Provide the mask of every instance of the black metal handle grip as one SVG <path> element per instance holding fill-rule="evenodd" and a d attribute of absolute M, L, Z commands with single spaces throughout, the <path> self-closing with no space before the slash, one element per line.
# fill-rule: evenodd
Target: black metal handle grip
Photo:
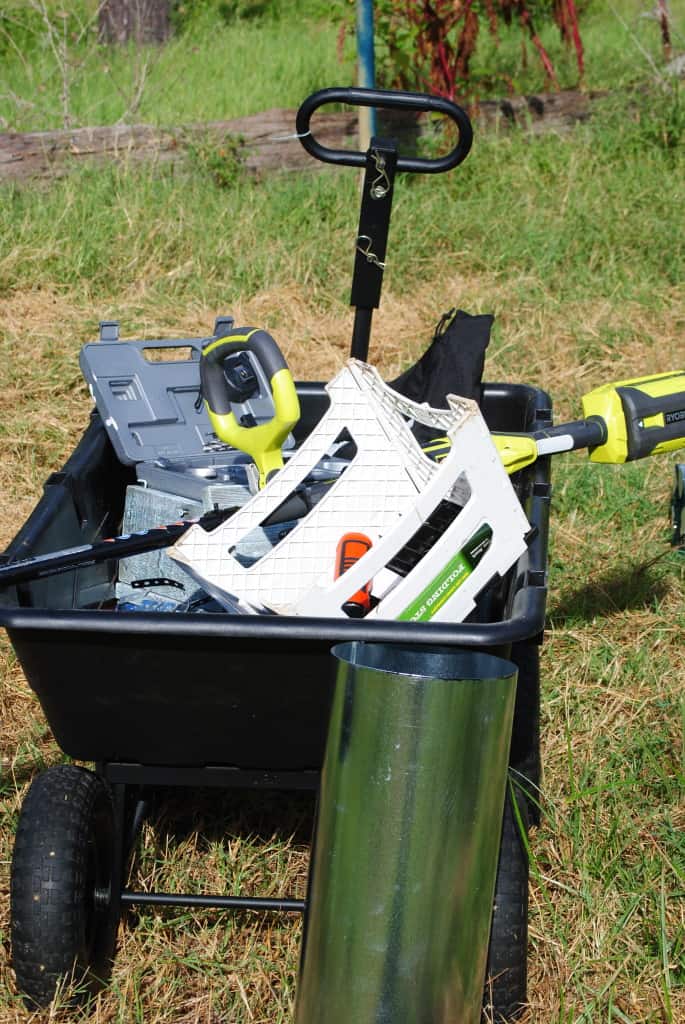
<path fill-rule="evenodd" d="M 441 113 L 451 118 L 458 127 L 459 137 L 456 145 L 450 153 L 443 157 L 431 159 L 399 156 L 396 170 L 418 173 L 442 173 L 454 168 L 465 159 L 471 148 L 473 136 L 470 119 L 464 110 L 452 102 L 440 97 L 408 92 L 354 88 L 335 87 L 321 90 L 311 95 L 301 104 L 296 116 L 296 129 L 302 145 L 310 155 L 321 161 L 340 165 L 364 167 L 366 162 L 366 154 L 360 151 L 331 149 L 320 144 L 311 133 L 310 120 L 314 111 L 323 105 L 335 102 L 359 106 Z"/>
<path fill-rule="evenodd" d="M 685 443 L 685 392 L 672 393 L 659 396 L 651 396 L 646 394 L 637 387 L 624 386 L 615 388 L 620 397 L 625 417 L 625 424 L 627 439 L 627 462 L 651 455 L 658 445 L 672 443 L 669 448 L 676 449 Z M 662 418 L 663 426 L 648 423 L 652 418 Z"/>

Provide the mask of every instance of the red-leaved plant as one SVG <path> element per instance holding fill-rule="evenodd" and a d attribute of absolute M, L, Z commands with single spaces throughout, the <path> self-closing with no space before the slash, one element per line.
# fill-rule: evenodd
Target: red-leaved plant
<path fill-rule="evenodd" d="M 536 23 L 541 19 L 552 18 L 558 27 L 563 41 L 575 49 L 579 77 L 583 74 L 583 48 L 579 30 L 576 0 L 377 0 L 377 32 L 389 53 L 391 84 L 406 88 L 422 87 L 451 100 L 463 96 L 471 84 L 470 62 L 484 21 L 488 30 L 497 41 L 500 19 L 507 25 L 517 22 L 538 53 L 545 73 L 545 85 L 558 89 L 557 76 L 552 62 L 537 32 Z"/>

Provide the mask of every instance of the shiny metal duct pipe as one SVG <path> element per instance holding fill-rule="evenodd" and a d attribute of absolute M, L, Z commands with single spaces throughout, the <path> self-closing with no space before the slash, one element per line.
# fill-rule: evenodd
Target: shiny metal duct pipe
<path fill-rule="evenodd" d="M 350 643 L 332 649 L 339 663 L 321 784 L 295 1020 L 297 1024 L 479 1024 L 506 782 L 516 681 L 516 666 L 497 657 L 461 649 Z"/>

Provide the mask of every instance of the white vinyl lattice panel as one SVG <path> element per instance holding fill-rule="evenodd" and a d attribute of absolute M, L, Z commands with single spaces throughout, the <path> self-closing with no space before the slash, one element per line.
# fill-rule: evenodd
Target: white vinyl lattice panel
<path fill-rule="evenodd" d="M 352 359 L 327 387 L 332 403 L 317 427 L 271 482 L 230 519 L 209 533 L 195 525 L 168 552 L 216 598 L 234 597 L 255 611 L 264 607 L 281 614 L 343 616 L 342 603 L 369 580 L 383 580 L 383 590 L 373 589 L 378 602 L 368 617 L 396 618 L 442 569 L 481 524 L 487 523 L 492 531 L 491 545 L 469 578 L 435 614 L 436 619 L 460 620 L 473 608 L 474 597 L 496 573 L 504 573 L 523 552 L 529 526 L 475 402 L 450 395 L 448 410 L 433 410 L 402 397 L 385 385 L 372 367 Z M 245 568 L 230 553 L 249 532 L 260 525 L 301 483 L 345 429 L 358 449 L 350 465 L 299 524 L 255 564 Z M 434 546 L 405 578 L 384 570 L 388 562 L 406 544 L 444 498 L 449 500 L 458 478 L 466 478 L 470 495 L 465 506 Z M 354 531 L 368 534 L 374 546 L 338 580 L 334 579 L 335 553 L 341 535 Z M 446 433 L 453 445 L 445 459 L 437 464 L 424 455 L 412 434 L 407 417 Z"/>

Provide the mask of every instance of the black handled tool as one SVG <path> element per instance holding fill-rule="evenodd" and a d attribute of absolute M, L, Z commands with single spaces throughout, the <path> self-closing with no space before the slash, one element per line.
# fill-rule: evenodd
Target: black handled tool
<path fill-rule="evenodd" d="M 685 447 L 685 371 L 675 371 L 602 385 L 582 397 L 584 419 L 547 427 L 530 434 L 493 433 L 492 438 L 508 474 L 512 473 L 536 461 L 539 457 L 588 448 L 591 462 L 619 464 Z M 448 438 L 436 438 L 423 450 L 438 462 L 451 447 Z"/>
<path fill-rule="evenodd" d="M 0 588 L 54 575 L 84 566 L 145 553 L 170 546 L 191 526 L 197 524 L 208 530 L 213 529 L 234 512 L 236 508 L 209 511 L 200 518 L 182 520 L 135 533 L 122 535 L 97 541 L 91 544 L 77 546 L 16 561 L 0 566 Z"/>
<path fill-rule="evenodd" d="M 191 526 L 199 525 L 209 532 L 238 510 L 236 506 L 232 508 L 211 510 L 198 518 L 186 519 L 131 534 L 123 535 L 11 562 L 0 566 L 0 588 L 43 578 L 112 559 L 119 559 L 169 547 Z M 306 515 L 330 486 L 328 481 L 303 486 L 291 494 L 261 525 L 269 527 L 288 522 Z"/>

